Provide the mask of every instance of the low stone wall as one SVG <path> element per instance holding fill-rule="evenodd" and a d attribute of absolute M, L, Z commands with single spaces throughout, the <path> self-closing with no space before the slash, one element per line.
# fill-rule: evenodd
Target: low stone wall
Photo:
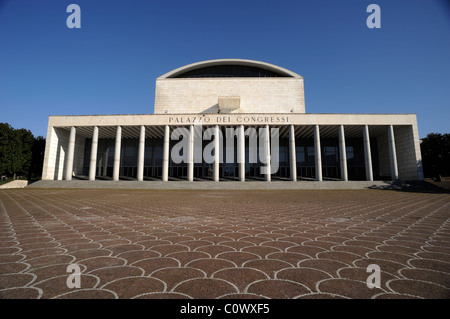
<path fill-rule="evenodd" d="M 14 180 L 10 182 L 2 185 L 0 185 L 0 189 L 21 188 L 23 188 L 27 186 L 28 185 L 28 181 L 26 180 Z"/>

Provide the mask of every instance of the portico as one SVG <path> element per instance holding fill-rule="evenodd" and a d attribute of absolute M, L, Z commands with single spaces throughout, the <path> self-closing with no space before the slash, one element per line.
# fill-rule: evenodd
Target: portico
<path fill-rule="evenodd" d="M 213 115 L 204 115 L 202 124 L 172 125 L 167 115 L 142 115 L 138 121 L 132 115 L 119 115 L 101 116 L 103 125 L 95 125 L 100 116 L 78 116 L 65 117 L 56 116 L 50 118 L 51 125 L 50 140 L 55 141 L 50 146 L 54 151 L 46 157 L 45 179 L 67 179 L 77 178 L 115 180 L 124 179 L 149 180 L 185 180 L 189 181 L 212 180 L 216 181 L 237 180 L 290 180 L 295 181 L 320 180 L 352 180 L 395 179 L 418 179 L 417 156 L 421 154 L 414 142 L 415 115 L 339 114 L 303 114 L 284 116 L 286 123 L 282 124 L 247 125 L 241 124 L 242 115 L 229 115 L 227 125 Z M 279 130 L 279 169 L 262 177 L 260 170 L 268 160 L 252 159 L 249 148 L 250 137 L 244 133 L 250 128 L 257 132 L 261 129 L 269 131 L 275 129 Z M 172 149 L 182 138 L 171 134 L 178 128 L 183 128 L 188 132 L 189 160 L 181 163 L 174 163 L 170 157 Z M 213 143 L 214 150 L 219 149 L 212 164 L 194 160 L 195 144 L 202 154 L 209 143 Z M 260 147 L 270 151 L 270 137 L 264 146 L 259 142 L 257 154 L 261 154 Z M 207 129 L 213 129 L 215 134 L 205 141 L 203 134 Z M 409 152 L 409 156 L 398 157 L 396 149 Z M 219 135 L 219 130 L 223 138 L 222 143 L 214 137 Z M 227 137 L 229 129 L 239 133 Z M 130 122 L 132 118 L 137 122 L 133 126 Z M 108 120 L 116 125 L 107 125 Z M 227 142 L 232 137 L 233 143 Z"/>

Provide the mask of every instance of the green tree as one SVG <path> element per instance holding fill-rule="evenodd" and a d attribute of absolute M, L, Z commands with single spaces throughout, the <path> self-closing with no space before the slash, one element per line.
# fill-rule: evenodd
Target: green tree
<path fill-rule="evenodd" d="M 39 136 L 34 139 L 33 143 L 32 152 L 32 157 L 31 164 L 29 170 L 29 179 L 31 179 L 40 178 L 42 174 L 43 163 L 44 159 L 45 147 L 46 139 L 41 136 Z"/>
<path fill-rule="evenodd" d="M 421 151 L 423 164 L 424 176 L 433 178 L 440 179 L 440 176 L 450 176 L 450 134 L 429 133 L 426 138 L 422 139 L 421 146 Z"/>
<path fill-rule="evenodd" d="M 34 151 L 34 147 L 39 148 L 45 147 L 45 141 L 43 144 L 42 140 L 46 141 L 41 136 L 37 142 L 30 130 L 22 129 L 15 129 L 7 123 L 0 123 L 0 174 L 12 175 L 15 180 L 17 175 L 25 175 L 30 176 L 31 168 L 39 165 L 39 152 L 43 153 L 42 149 Z M 32 163 L 35 157 L 36 164 Z M 34 152 L 36 155 L 33 157 Z"/>
<path fill-rule="evenodd" d="M 0 174 L 2 175 L 6 174 L 11 175 L 12 169 L 12 164 L 11 166 L 12 158 L 12 154 L 13 144 L 15 140 L 15 136 L 14 129 L 7 123 L 0 123 Z"/>

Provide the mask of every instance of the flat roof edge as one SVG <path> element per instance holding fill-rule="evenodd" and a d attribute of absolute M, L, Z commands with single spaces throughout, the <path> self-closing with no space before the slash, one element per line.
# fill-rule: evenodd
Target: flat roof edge
<path fill-rule="evenodd" d="M 417 115 L 417 113 L 183 113 L 171 114 L 167 113 L 161 114 L 151 114 L 145 113 L 147 114 L 95 114 L 87 115 L 89 114 L 79 115 L 49 115 L 49 117 L 74 117 L 107 116 L 210 116 L 214 115 L 225 116 L 230 115 L 234 116 L 241 115 L 255 115 L 262 116 L 266 115 L 289 116 L 293 116 L 324 115 Z"/>

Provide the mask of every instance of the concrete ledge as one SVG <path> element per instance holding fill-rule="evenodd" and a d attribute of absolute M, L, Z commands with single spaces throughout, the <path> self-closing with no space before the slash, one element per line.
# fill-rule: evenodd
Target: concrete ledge
<path fill-rule="evenodd" d="M 0 186 L 0 189 L 4 189 L 19 188 L 23 188 L 27 186 L 28 185 L 28 181 L 26 180 L 14 180 L 12 181 L 7 183 Z"/>
<path fill-rule="evenodd" d="M 231 189 L 244 190 L 285 190 L 308 189 L 366 189 L 370 187 L 386 187 L 390 185 L 382 181 L 324 181 L 320 182 L 316 181 L 300 181 L 296 182 L 286 181 L 262 182 L 251 181 L 247 182 L 223 181 L 225 182 L 197 181 L 192 182 L 184 181 L 171 181 L 167 182 L 159 181 L 145 181 L 141 182 L 135 181 L 89 181 L 83 180 L 61 181 L 50 181 L 39 181 L 29 185 L 28 188 L 107 188 L 114 189 L 179 189 L 218 190 Z"/>

